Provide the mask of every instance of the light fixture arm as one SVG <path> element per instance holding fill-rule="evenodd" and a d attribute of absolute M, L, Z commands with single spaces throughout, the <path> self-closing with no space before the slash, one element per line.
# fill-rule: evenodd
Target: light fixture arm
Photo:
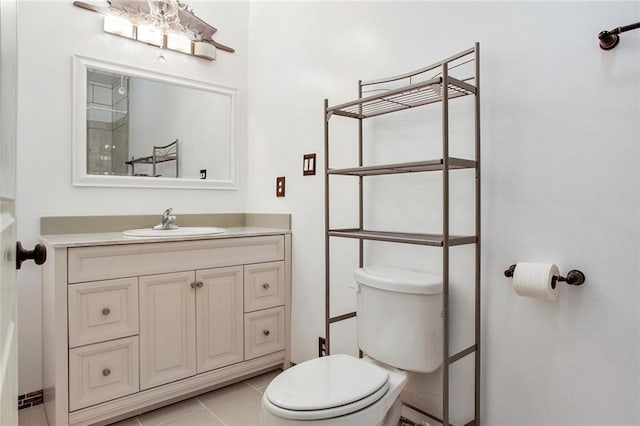
<path fill-rule="evenodd" d="M 610 50 L 617 46 L 619 42 L 619 34 L 630 30 L 639 29 L 640 27 L 640 22 L 624 26 L 621 26 L 609 31 L 605 30 L 600 32 L 598 35 L 599 43 L 600 47 L 604 50 Z"/>

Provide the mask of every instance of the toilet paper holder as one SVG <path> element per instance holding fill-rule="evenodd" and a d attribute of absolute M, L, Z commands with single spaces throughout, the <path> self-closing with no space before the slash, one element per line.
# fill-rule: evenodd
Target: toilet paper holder
<path fill-rule="evenodd" d="M 586 278 L 583 272 L 574 269 L 569 271 L 565 277 L 558 275 L 554 275 L 551 284 L 552 288 L 555 289 L 557 282 L 565 282 L 570 285 L 574 285 L 578 286 L 583 284 Z M 508 269 L 503 272 L 506 277 L 512 278 L 514 274 L 516 268 L 516 264 L 511 264 Z"/>

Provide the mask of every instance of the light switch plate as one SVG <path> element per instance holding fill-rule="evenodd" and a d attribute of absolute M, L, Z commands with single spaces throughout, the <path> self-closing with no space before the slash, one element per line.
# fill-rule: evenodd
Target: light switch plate
<path fill-rule="evenodd" d="M 316 155 L 317 154 L 314 153 L 310 154 L 305 154 L 303 157 L 303 175 L 306 176 L 311 175 L 315 175 L 316 173 Z"/>
<path fill-rule="evenodd" d="M 276 197 L 284 197 L 285 195 L 285 178 L 286 177 L 282 176 L 280 177 L 276 177 Z"/>

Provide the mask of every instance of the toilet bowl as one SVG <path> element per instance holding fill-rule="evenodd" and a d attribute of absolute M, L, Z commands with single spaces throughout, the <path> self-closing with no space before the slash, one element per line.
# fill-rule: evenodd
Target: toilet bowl
<path fill-rule="evenodd" d="M 442 362 L 442 279 L 427 273 L 375 266 L 356 269 L 355 273 L 356 289 L 358 347 L 368 356 L 360 359 L 347 355 L 331 355 L 303 362 L 283 372 L 272 381 L 263 394 L 262 403 L 263 424 L 269 426 L 397 426 L 400 416 L 401 402 L 398 397 L 409 379 L 409 372 L 433 372 Z"/>
<path fill-rule="evenodd" d="M 264 425 L 273 426 L 320 426 L 355 425 L 387 426 L 396 425 L 400 416 L 401 403 L 398 397 L 408 380 L 408 373 L 380 363 L 368 358 L 359 359 L 348 355 L 341 354 L 314 359 L 288 369 L 275 378 L 265 391 L 262 400 L 262 421 Z"/>

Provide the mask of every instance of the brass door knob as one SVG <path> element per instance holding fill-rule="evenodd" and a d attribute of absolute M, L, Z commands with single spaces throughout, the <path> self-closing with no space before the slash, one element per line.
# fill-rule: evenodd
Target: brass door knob
<path fill-rule="evenodd" d="M 102 314 L 105 315 L 105 316 L 110 314 L 110 309 L 107 307 L 106 307 L 102 309 Z"/>
<path fill-rule="evenodd" d="M 269 336 L 270 335 L 270 331 L 268 330 L 264 330 L 263 333 L 265 336 Z"/>
<path fill-rule="evenodd" d="M 270 284 L 268 283 L 264 283 L 262 286 L 265 290 L 270 288 Z"/>
<path fill-rule="evenodd" d="M 108 376 L 109 376 L 111 372 L 109 368 L 104 368 L 102 372 L 103 376 L 107 377 Z"/>
<path fill-rule="evenodd" d="M 202 288 L 204 284 L 202 284 L 204 283 L 200 281 L 196 283 L 196 285 L 198 288 Z"/>

